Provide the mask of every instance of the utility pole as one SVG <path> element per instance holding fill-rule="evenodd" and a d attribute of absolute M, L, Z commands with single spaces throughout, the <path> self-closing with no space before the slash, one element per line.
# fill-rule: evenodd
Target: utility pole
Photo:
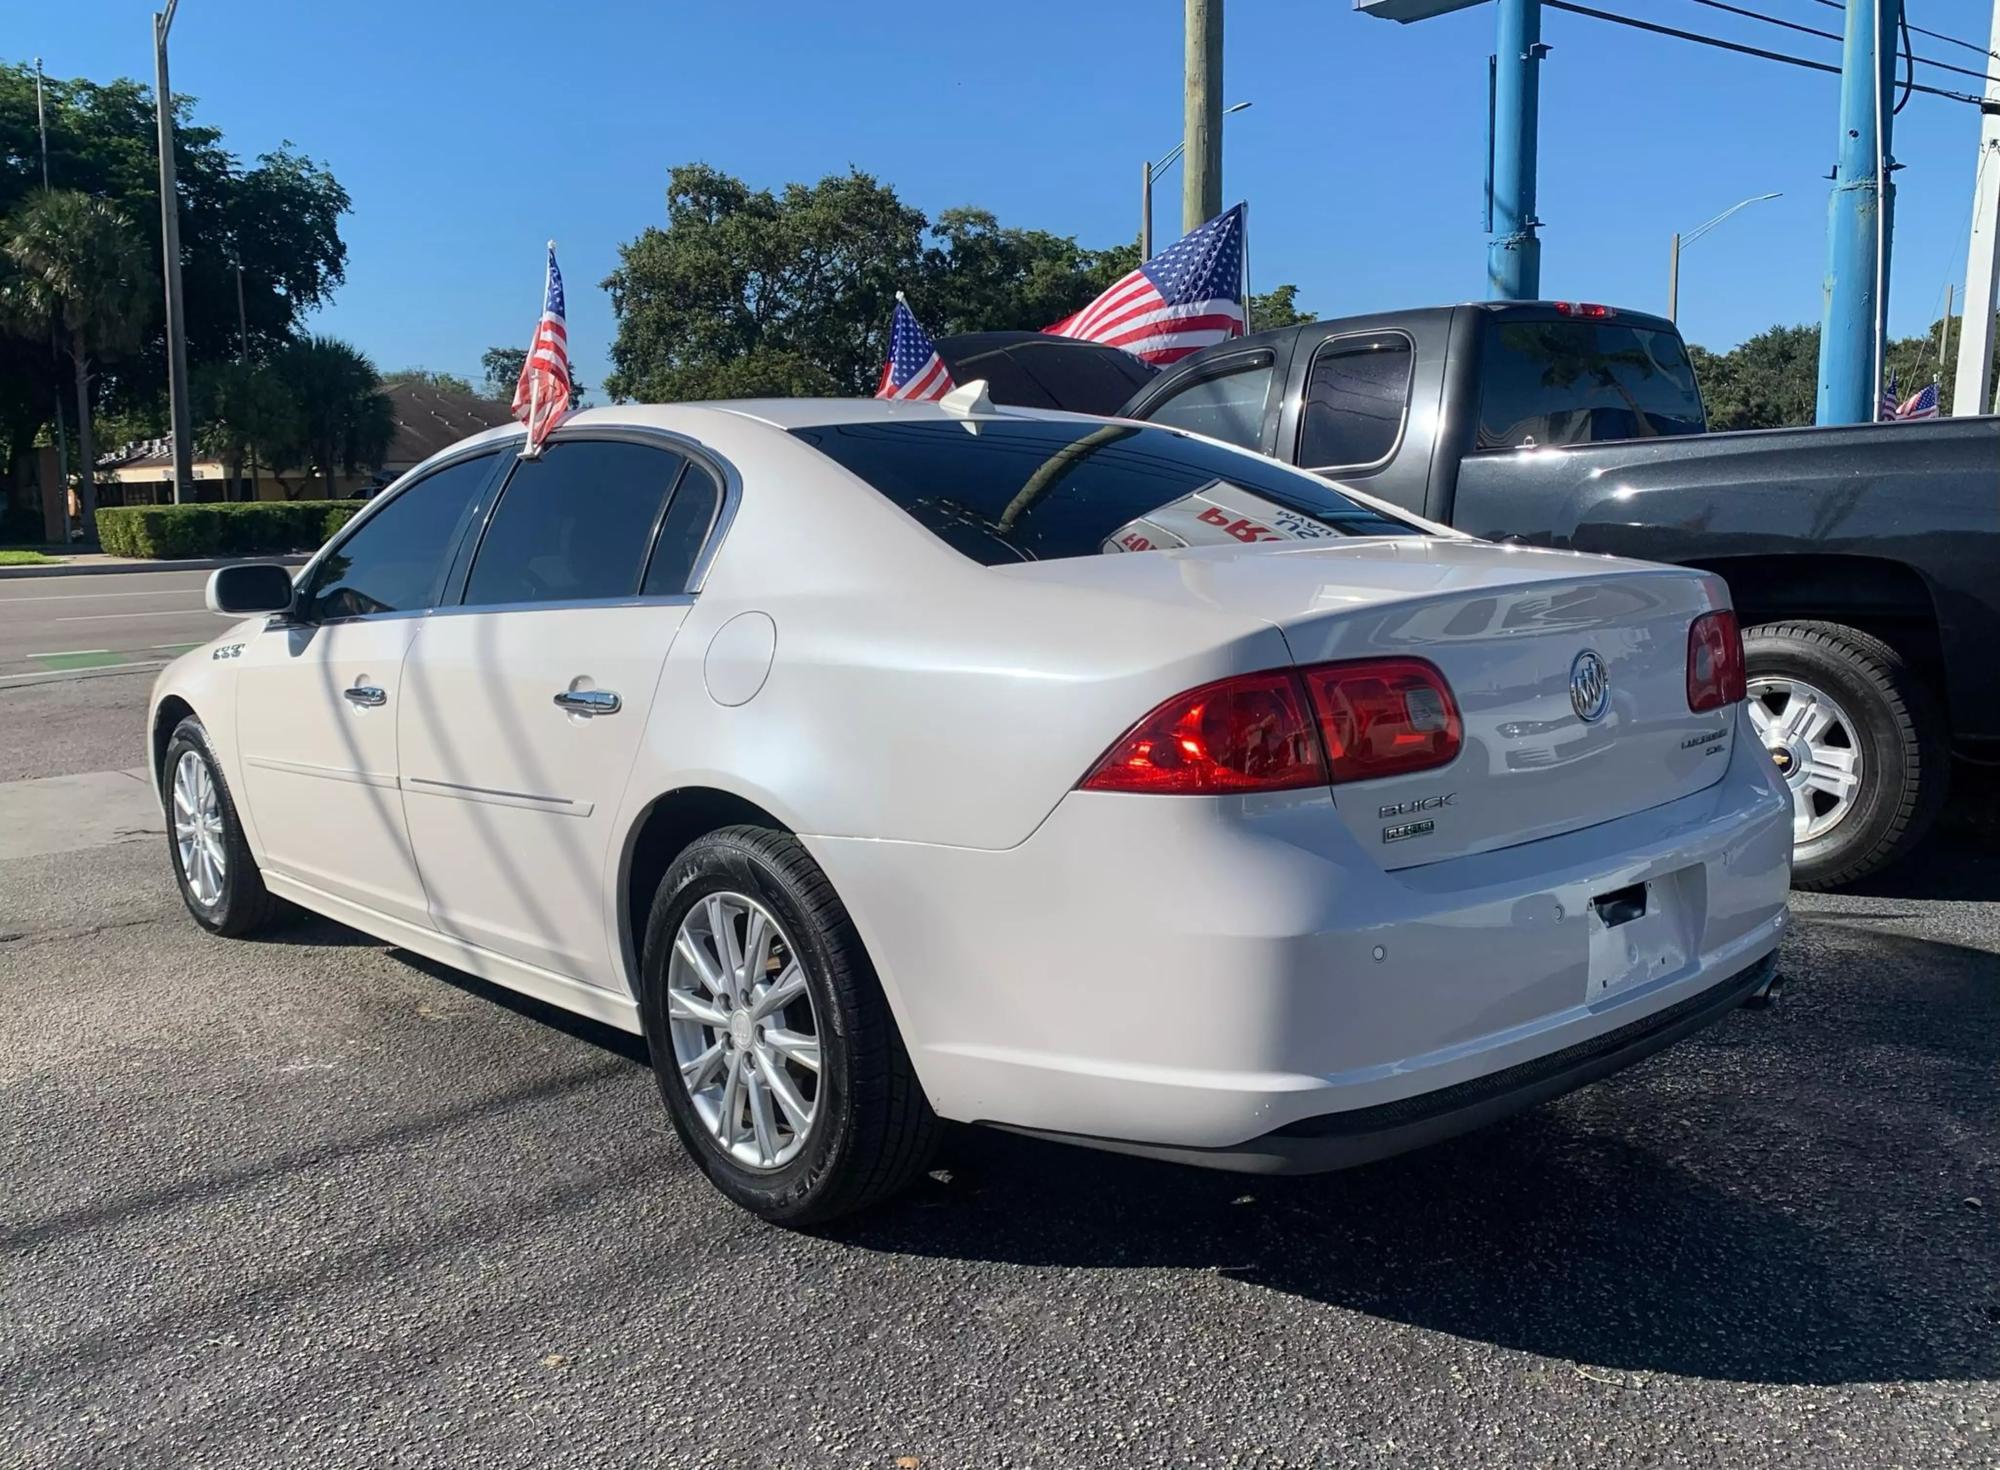
<path fill-rule="evenodd" d="M 1535 215 L 1540 63 L 1549 48 L 1540 41 L 1541 0 L 1499 0 L 1497 37 L 1493 71 L 1489 221 L 1489 298 L 1500 300 L 1532 300 L 1540 296 L 1539 221 Z"/>
<path fill-rule="evenodd" d="M 57 379 L 54 390 L 55 442 L 65 538 L 70 532 L 68 504 L 69 471 L 64 389 L 59 380 L 59 330 L 52 320 L 51 327 L 52 372 Z M 35 57 L 37 118 L 42 186 L 45 191 L 51 187 L 48 157 L 48 141 L 44 99 L 44 77 L 41 57 Z M 45 510 L 44 530 L 50 529 Z"/>
<path fill-rule="evenodd" d="M 242 265 L 239 258 L 234 263 L 236 294 L 239 319 L 239 365 L 247 370 L 249 365 L 247 327 Z M 251 424 L 252 435 L 249 450 L 250 487 L 249 500 L 259 499 L 258 486 L 258 466 L 255 436 L 256 432 L 256 423 L 254 413 Z"/>
<path fill-rule="evenodd" d="M 1953 396 L 1953 416 L 2000 412 L 2000 395 L 1994 394 L 1991 368 L 2000 291 L 2000 79 L 2000 64 L 1989 60 L 1983 96 L 1981 129 L 1975 176 L 1972 225 L 1969 238 L 1963 314 Z M 1989 50 L 2000 54 L 2000 0 L 1995 0 Z"/>
<path fill-rule="evenodd" d="M 1183 232 L 1191 231 L 1222 212 L 1221 150 L 1224 0 L 1185 0 Z"/>
<path fill-rule="evenodd" d="M 1822 424 L 1873 422 L 1880 414 L 1894 187 L 1889 177 L 1896 36 L 1902 0 L 1850 0 L 1845 10 L 1841 82 L 1839 151 L 1830 206 L 1828 259 L 1815 421 Z"/>
<path fill-rule="evenodd" d="M 174 156 L 173 100 L 169 82 L 167 43 L 178 0 L 168 0 L 164 10 L 153 15 L 165 310 L 174 466 L 173 503 L 179 504 L 190 494 L 193 480 L 188 376 Z"/>

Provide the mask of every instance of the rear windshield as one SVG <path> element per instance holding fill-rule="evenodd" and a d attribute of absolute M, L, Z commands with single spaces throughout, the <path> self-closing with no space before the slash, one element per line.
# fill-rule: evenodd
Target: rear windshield
<path fill-rule="evenodd" d="M 1482 357 L 1482 410 L 1476 448 L 1483 450 L 1572 444 L 1699 433 L 1705 429 L 1705 415 L 1689 361 L 1676 333 L 1608 322 L 1565 321 L 1529 322 L 1503 320 L 1487 330 Z"/>
<path fill-rule="evenodd" d="M 1270 461 L 1159 428 L 1086 421 L 981 419 L 976 421 L 877 422 L 809 427 L 791 431 L 879 491 L 956 550 L 986 565 L 1157 549 L 1191 544 L 1420 534 L 1413 527 L 1339 493 L 1323 480 Z"/>

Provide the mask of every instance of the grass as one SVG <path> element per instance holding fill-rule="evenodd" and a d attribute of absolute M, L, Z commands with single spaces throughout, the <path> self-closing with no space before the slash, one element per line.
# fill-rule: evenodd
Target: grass
<path fill-rule="evenodd" d="M 0 550 L 0 567 L 13 566 L 52 565 L 60 564 L 62 558 L 52 557 L 38 551 L 30 550 Z"/>

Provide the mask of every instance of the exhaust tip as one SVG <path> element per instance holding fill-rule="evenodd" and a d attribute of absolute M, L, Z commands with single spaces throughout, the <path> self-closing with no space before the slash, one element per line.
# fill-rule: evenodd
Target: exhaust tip
<path fill-rule="evenodd" d="M 1774 1008 L 1778 1005 L 1786 978 L 1774 968 L 1769 978 L 1743 1001 L 1744 1008 L 1767 1010 Z"/>

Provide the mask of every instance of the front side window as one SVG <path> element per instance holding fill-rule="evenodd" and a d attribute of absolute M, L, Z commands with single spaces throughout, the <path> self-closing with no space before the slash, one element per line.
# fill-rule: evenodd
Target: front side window
<path fill-rule="evenodd" d="M 1672 331 L 1620 325 L 1614 321 L 1500 321 L 1489 325 L 1481 355 L 1482 399 L 1477 450 L 1543 447 L 1704 432 L 1705 415 L 1690 363 L 1677 335 Z"/>
<path fill-rule="evenodd" d="M 475 557 L 462 601 L 479 606 L 614 598 L 636 596 L 661 509 L 686 461 L 670 451 L 622 441 L 577 440 L 550 444 L 538 458 L 519 461 L 512 470 Z"/>
<path fill-rule="evenodd" d="M 1273 363 L 1268 359 L 1256 365 L 1201 380 L 1177 392 L 1144 414 L 1147 421 L 1195 432 L 1252 450 L 1260 447 L 1265 406 L 1273 373 Z"/>
<path fill-rule="evenodd" d="M 959 552 L 986 565 L 1198 544 L 1418 534 L 1413 526 L 1339 492 L 1325 480 L 1262 457 L 1149 425 L 1079 419 L 982 419 L 976 436 L 952 421 L 877 421 L 801 428 L 791 431 L 874 488 Z"/>
<path fill-rule="evenodd" d="M 436 605 L 451 551 L 476 509 L 478 495 L 495 468 L 496 455 L 488 454 L 449 465 L 404 488 L 368 516 L 319 563 L 304 603 L 309 616 L 322 621 L 388 612 L 421 610 Z"/>
<path fill-rule="evenodd" d="M 1297 462 L 1307 467 L 1351 469 L 1378 465 L 1389 457 L 1399 439 L 1409 399 L 1412 361 L 1411 340 L 1399 333 L 1340 338 L 1322 344 L 1312 360 L 1305 389 Z"/>

